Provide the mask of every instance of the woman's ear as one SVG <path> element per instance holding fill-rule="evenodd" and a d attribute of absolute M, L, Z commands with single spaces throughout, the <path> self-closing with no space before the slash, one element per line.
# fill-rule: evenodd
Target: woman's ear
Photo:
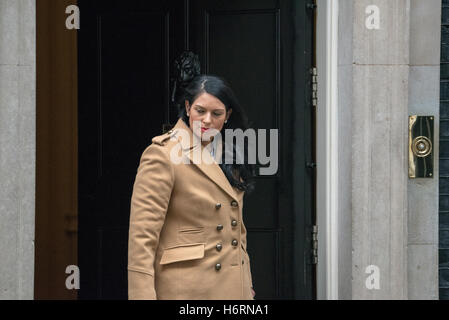
<path fill-rule="evenodd" d="M 189 113 L 190 109 L 188 100 L 185 100 L 185 104 L 186 112 L 187 116 L 189 116 Z"/>
<path fill-rule="evenodd" d="M 229 117 L 230 117 L 232 112 L 232 108 L 230 108 L 227 112 L 226 122 L 228 119 L 229 121 Z"/>

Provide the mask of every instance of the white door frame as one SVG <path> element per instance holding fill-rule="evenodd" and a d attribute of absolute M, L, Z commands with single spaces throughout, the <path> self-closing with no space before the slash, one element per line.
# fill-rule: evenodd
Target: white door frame
<path fill-rule="evenodd" d="M 337 85 L 338 55 L 338 0 L 317 0 L 316 49 L 318 84 L 318 99 L 316 119 L 317 184 L 316 197 L 318 236 L 317 292 L 317 299 L 338 299 L 338 177 L 338 89 Z"/>

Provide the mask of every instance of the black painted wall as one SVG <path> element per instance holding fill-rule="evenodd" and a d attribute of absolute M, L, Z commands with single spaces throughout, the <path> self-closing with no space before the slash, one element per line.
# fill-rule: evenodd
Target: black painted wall
<path fill-rule="evenodd" d="M 441 69 L 440 76 L 440 156 L 439 165 L 440 169 L 439 184 L 439 294 L 441 300 L 449 300 L 449 0 L 442 0 L 441 48 L 441 60 L 440 65 Z"/>

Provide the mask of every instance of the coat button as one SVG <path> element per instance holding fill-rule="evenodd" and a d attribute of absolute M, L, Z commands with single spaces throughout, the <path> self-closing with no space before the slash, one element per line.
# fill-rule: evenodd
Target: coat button
<path fill-rule="evenodd" d="M 231 224 L 233 227 L 237 226 L 237 221 L 236 220 L 232 220 Z"/>
<path fill-rule="evenodd" d="M 244 260 L 242 260 L 242 266 L 244 264 Z"/>
<path fill-rule="evenodd" d="M 232 244 L 233 246 L 237 246 L 238 244 L 238 242 L 235 238 L 233 241 L 232 239 Z"/>
<path fill-rule="evenodd" d="M 217 271 L 221 269 L 221 264 L 219 263 L 218 262 L 215 266 L 215 268 Z"/>
<path fill-rule="evenodd" d="M 221 203 L 217 203 L 215 206 L 215 207 L 217 210 L 221 208 Z"/>
<path fill-rule="evenodd" d="M 217 230 L 220 231 L 223 229 L 223 225 L 219 224 L 218 226 L 217 224 Z"/>
<path fill-rule="evenodd" d="M 234 200 L 231 202 L 231 206 L 233 207 L 237 207 L 238 206 L 238 202 Z"/>
<path fill-rule="evenodd" d="M 222 249 L 222 243 L 221 245 L 220 243 L 216 245 L 216 249 L 217 251 L 221 251 Z"/>

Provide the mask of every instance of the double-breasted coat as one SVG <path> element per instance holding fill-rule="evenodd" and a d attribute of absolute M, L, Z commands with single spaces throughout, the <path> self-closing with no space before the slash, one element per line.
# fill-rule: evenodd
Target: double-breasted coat
<path fill-rule="evenodd" d="M 128 299 L 254 299 L 251 292 L 252 282 L 250 260 L 246 250 L 246 231 L 242 215 L 244 191 L 232 187 L 221 169 L 208 152 L 201 153 L 210 161 L 195 161 L 194 152 L 205 148 L 183 120 L 179 119 L 174 128 L 165 134 L 153 138 L 150 146 L 146 148 L 141 157 L 132 193 L 129 231 L 128 254 Z M 176 159 L 184 161 L 173 161 L 173 155 L 177 155 Z"/>

